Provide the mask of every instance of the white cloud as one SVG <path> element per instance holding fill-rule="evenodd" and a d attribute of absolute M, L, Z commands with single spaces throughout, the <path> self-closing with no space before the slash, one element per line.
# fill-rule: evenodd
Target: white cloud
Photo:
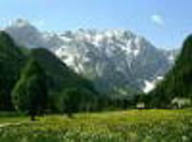
<path fill-rule="evenodd" d="M 151 21 L 156 24 L 161 26 L 165 25 L 165 22 L 163 17 L 162 16 L 158 14 L 155 14 L 151 16 Z"/>

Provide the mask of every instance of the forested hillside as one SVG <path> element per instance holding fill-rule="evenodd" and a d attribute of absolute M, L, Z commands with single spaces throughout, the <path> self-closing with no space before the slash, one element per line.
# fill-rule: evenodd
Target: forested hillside
<path fill-rule="evenodd" d="M 0 109 L 6 110 L 10 110 L 14 108 L 13 107 L 11 101 L 11 92 L 16 82 L 19 78 L 21 69 L 23 65 L 24 65 L 26 61 L 26 57 L 21 51 L 14 43 L 14 42 L 9 36 L 9 35 L 4 32 L 0 32 Z"/>
<path fill-rule="evenodd" d="M 180 99 L 184 101 L 184 97 L 186 101 L 186 99 L 189 99 L 188 104 L 192 98 L 192 35 L 189 35 L 185 41 L 184 41 L 182 50 L 176 61 L 175 65 L 170 72 L 166 75 L 164 80 L 160 83 L 158 85 L 155 90 L 152 91 L 149 95 L 146 100 L 150 106 L 161 107 L 170 107 L 172 102 L 177 98 L 178 100 Z"/>
<path fill-rule="evenodd" d="M 73 90 L 78 88 L 79 92 L 75 92 L 80 94 L 82 90 L 84 91 L 83 95 L 86 95 L 86 91 L 93 96 L 88 96 L 95 99 L 97 94 L 99 96 L 92 83 L 92 82 L 80 76 L 75 73 L 70 69 L 52 53 L 45 49 L 39 48 L 34 49 L 30 50 L 22 47 L 18 47 L 7 33 L 3 32 L 0 32 L 0 75 L 1 73 L 0 80 L 0 110 L 14 110 L 14 107 L 12 101 L 13 100 L 11 94 L 13 89 L 22 76 L 25 71 L 25 67 L 31 59 L 35 60 L 39 66 L 41 66 L 45 73 L 47 77 L 45 81 L 46 81 L 48 92 L 48 105 L 47 109 L 51 111 L 63 111 L 63 102 L 58 100 L 62 100 L 64 96 L 69 94 L 63 93 L 67 90 L 71 89 Z M 33 95 L 37 94 L 37 90 L 33 90 Z"/>

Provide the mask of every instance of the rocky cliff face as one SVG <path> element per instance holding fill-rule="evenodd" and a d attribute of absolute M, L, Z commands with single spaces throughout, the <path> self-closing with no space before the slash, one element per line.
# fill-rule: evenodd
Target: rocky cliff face
<path fill-rule="evenodd" d="M 10 26 L 5 29 L 19 44 L 31 48 L 42 47 L 50 49 L 53 52 L 60 58 L 70 67 L 75 71 L 80 74 L 94 81 L 97 88 L 102 92 L 111 92 L 114 94 L 120 94 L 122 95 L 133 94 L 133 92 L 143 91 L 146 86 L 146 81 L 150 82 L 155 80 L 159 77 L 162 77 L 171 67 L 174 62 L 175 54 L 169 51 L 160 50 L 153 45 L 143 37 L 137 35 L 129 31 L 123 30 L 106 30 L 102 31 L 94 30 L 88 30 L 80 29 L 76 31 L 66 31 L 61 34 L 53 33 L 43 33 L 39 31 L 34 27 L 27 22 L 20 19 L 15 22 Z"/>

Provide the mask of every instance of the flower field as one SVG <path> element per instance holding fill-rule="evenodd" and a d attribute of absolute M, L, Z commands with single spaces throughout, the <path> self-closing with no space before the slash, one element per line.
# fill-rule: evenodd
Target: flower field
<path fill-rule="evenodd" d="M 185 110 L 137 110 L 119 111 L 113 112 L 91 113 L 84 113 L 75 115 L 74 118 L 70 119 L 68 117 L 61 115 L 53 115 L 42 117 L 38 117 L 38 121 L 34 122 L 30 122 L 27 118 L 22 117 L 20 118 L 15 116 L 10 118 L 6 117 L 6 119 L 1 116 L 0 119 L 0 142 L 192 142 L 192 109 L 187 109 Z M 3 125 L 8 123 L 10 125 Z M 14 117 L 16 121 L 13 121 Z"/>

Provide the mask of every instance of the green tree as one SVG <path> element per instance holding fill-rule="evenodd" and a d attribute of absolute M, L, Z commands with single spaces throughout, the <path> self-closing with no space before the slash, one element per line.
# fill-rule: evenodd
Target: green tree
<path fill-rule="evenodd" d="M 72 114 L 79 111 L 79 107 L 80 99 L 79 101 L 80 96 L 78 90 L 73 88 L 74 89 L 68 89 L 64 92 L 63 103 L 63 108 L 65 113 L 70 117 L 71 117 L 74 115 Z"/>
<path fill-rule="evenodd" d="M 98 109 L 95 107 L 97 107 L 96 103 L 97 99 L 95 95 L 90 91 L 86 89 L 78 88 L 68 88 L 70 89 L 66 89 L 63 94 L 63 109 L 66 114 L 70 117 L 74 116 L 73 115 L 73 113 L 85 111 L 92 111 Z"/>
<path fill-rule="evenodd" d="M 36 115 L 44 112 L 46 108 L 47 102 L 47 98 L 48 94 L 46 82 L 46 75 L 44 71 L 40 66 L 34 59 L 30 59 L 26 66 L 23 70 L 21 76 L 21 77 L 16 84 L 12 92 L 12 99 L 15 109 L 22 112 L 26 113 L 31 116 L 31 121 L 35 120 L 35 117 Z"/>

